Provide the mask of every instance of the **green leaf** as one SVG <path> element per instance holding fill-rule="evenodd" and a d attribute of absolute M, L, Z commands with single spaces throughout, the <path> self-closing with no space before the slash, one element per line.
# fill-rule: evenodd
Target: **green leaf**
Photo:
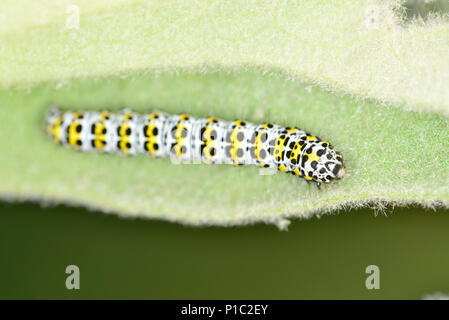
<path fill-rule="evenodd" d="M 209 70 L 209 72 L 187 72 L 132 75 L 124 79 L 113 77 L 94 79 L 74 80 L 63 85 L 54 83 L 44 84 L 30 90 L 14 89 L 0 91 L 0 116 L 2 123 L 0 130 L 0 146 L 2 153 L 0 160 L 0 194 L 5 198 L 22 199 L 79 204 L 109 212 L 116 212 L 128 217 L 140 215 L 198 225 L 203 224 L 233 225 L 261 221 L 286 226 L 286 217 L 307 217 L 314 213 L 320 214 L 342 207 L 356 207 L 369 204 L 380 207 L 387 201 L 402 205 L 415 202 L 430 207 L 449 206 L 449 123 L 448 119 L 435 114 L 417 113 L 327 92 L 315 86 L 287 79 L 283 73 L 252 70 L 226 72 Z M 214 116 L 229 120 L 239 118 L 255 122 L 272 121 L 285 126 L 298 126 L 332 143 L 345 159 L 348 172 L 344 179 L 336 183 L 322 186 L 321 190 L 299 178 L 279 172 L 274 175 L 260 175 L 256 166 L 236 167 L 228 165 L 175 165 L 168 159 L 152 159 L 145 156 L 125 157 L 119 155 L 75 152 L 55 144 L 44 132 L 43 119 L 47 106 L 55 102 L 68 109 L 103 109 L 117 110 L 126 106 L 142 112 L 152 109 L 161 109 L 170 113 L 187 112 L 199 117 Z"/>
<path fill-rule="evenodd" d="M 9 86 L 14 84 L 22 86 L 46 80 L 60 81 L 67 78 L 116 74 L 131 74 L 133 70 L 191 68 L 207 65 L 234 66 L 258 65 L 268 69 L 281 68 L 291 77 L 307 78 L 326 87 L 405 106 L 413 110 L 431 110 L 449 115 L 449 20 L 447 15 L 436 15 L 421 23 L 417 21 L 405 22 L 403 0 L 321 1 L 310 0 L 298 1 L 282 1 L 238 0 L 232 1 L 210 0 L 201 1 L 181 0 L 174 1 L 144 0 L 109 1 L 105 0 L 53 1 L 36 0 L 31 4 L 26 0 L 11 0 L 0 3 L 0 85 Z"/>
<path fill-rule="evenodd" d="M 142 1 L 40 1 L 13 0 L 0 3 L 0 85 L 5 88 L 0 91 L 0 195 L 5 199 L 23 199 L 80 204 L 129 216 L 139 215 L 188 223 L 229 225 L 260 221 L 286 226 L 288 217 L 307 217 L 314 213 L 321 214 L 342 207 L 355 207 L 369 204 L 381 208 L 386 201 L 401 205 L 413 202 L 432 207 L 449 205 L 449 58 L 449 22 L 446 16 L 435 14 L 422 21 L 405 19 L 403 1 L 277 1 Z M 126 106 L 142 112 L 157 108 L 171 113 L 189 112 L 198 117 L 213 115 L 228 120 L 239 118 L 255 122 L 272 121 L 283 125 L 298 126 L 332 143 L 344 156 L 348 170 L 346 178 L 335 184 L 324 186 L 321 191 L 297 178 L 283 174 L 260 175 L 257 168 L 201 165 L 173 165 L 168 159 L 77 153 L 53 144 L 44 134 L 42 121 L 46 107 L 55 102 L 67 108 L 118 110 Z"/>

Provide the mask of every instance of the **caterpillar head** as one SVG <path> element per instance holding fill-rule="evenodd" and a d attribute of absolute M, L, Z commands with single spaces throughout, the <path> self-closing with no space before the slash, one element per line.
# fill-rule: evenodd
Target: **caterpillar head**
<path fill-rule="evenodd" d="M 341 155 L 333 149 L 333 147 L 328 142 L 320 141 L 312 144 L 302 155 L 302 159 L 304 171 L 304 175 L 307 180 L 315 181 L 318 185 L 321 183 L 329 183 L 343 178 L 346 172 L 343 159 Z"/>

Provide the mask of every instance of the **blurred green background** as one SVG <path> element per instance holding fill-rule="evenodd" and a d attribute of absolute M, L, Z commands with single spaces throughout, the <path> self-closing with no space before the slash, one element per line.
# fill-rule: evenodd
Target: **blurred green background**
<path fill-rule="evenodd" d="M 420 299 L 426 294 L 437 292 L 449 293 L 449 257 L 448 253 L 449 235 L 449 210 L 425 210 L 421 208 L 399 208 L 386 210 L 387 215 L 374 213 L 371 209 L 355 210 L 308 220 L 294 220 L 287 232 L 282 232 L 270 225 L 261 224 L 235 228 L 212 227 L 206 228 L 195 228 L 160 221 L 126 218 L 64 206 L 44 208 L 37 204 L 22 204 L 0 203 L 0 298 L 79 299 L 83 298 L 158 299 L 321 299 L 346 298 L 377 299 L 381 298 Z M 65 267 L 73 263 L 80 267 L 80 290 L 66 290 L 65 285 Z M 366 290 L 365 285 L 365 267 L 371 263 L 380 267 L 380 290 Z"/>

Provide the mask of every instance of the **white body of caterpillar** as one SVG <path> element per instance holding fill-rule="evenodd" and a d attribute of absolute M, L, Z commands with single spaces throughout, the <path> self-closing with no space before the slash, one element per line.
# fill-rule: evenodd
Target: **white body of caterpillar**
<path fill-rule="evenodd" d="M 56 142 L 76 150 L 85 151 L 115 152 L 132 155 L 137 154 L 144 154 L 154 157 L 170 157 L 178 162 L 189 162 L 220 163 L 239 165 L 255 165 L 275 168 L 317 183 L 328 183 L 344 176 L 345 170 L 342 158 L 329 143 L 295 127 L 283 127 L 269 123 L 257 125 L 242 120 L 225 121 L 214 118 L 195 118 L 187 114 L 171 115 L 161 112 L 153 112 L 143 115 L 127 110 L 116 113 L 105 111 L 64 111 L 57 108 L 50 108 L 46 117 L 46 131 Z"/>

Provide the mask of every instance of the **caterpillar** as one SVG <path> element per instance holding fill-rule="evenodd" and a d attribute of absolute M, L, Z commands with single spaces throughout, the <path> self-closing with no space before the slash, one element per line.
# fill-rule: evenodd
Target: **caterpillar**
<path fill-rule="evenodd" d="M 343 178 L 346 171 L 342 156 L 327 142 L 296 127 L 282 127 L 272 123 L 254 124 L 242 120 L 225 121 L 212 117 L 203 119 L 195 118 L 188 114 L 169 115 L 163 112 L 150 112 L 144 115 L 138 114 L 128 109 L 115 113 L 107 111 L 65 111 L 53 106 L 48 111 L 45 118 L 46 131 L 55 142 L 80 151 L 97 151 L 107 153 L 118 152 L 126 155 L 145 154 L 151 157 L 169 157 L 178 162 L 203 162 L 208 164 L 219 163 L 237 165 L 255 165 L 265 168 L 275 168 L 302 178 L 309 182 L 315 182 L 318 187 L 323 183 L 328 183 Z"/>

